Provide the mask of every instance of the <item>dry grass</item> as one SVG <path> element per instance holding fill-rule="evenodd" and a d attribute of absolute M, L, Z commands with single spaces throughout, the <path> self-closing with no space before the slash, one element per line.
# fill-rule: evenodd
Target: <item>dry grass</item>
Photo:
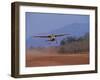
<path fill-rule="evenodd" d="M 65 65 L 72 65 L 85 64 L 89 64 L 89 57 L 88 52 L 84 52 L 81 54 L 82 53 L 69 54 L 71 53 L 67 54 L 69 53 L 65 54 L 61 54 L 59 53 L 54 49 L 49 48 L 49 49 L 35 50 L 36 49 L 27 50 L 26 53 L 26 67 L 30 67 L 41 66 L 50 66 Z"/>

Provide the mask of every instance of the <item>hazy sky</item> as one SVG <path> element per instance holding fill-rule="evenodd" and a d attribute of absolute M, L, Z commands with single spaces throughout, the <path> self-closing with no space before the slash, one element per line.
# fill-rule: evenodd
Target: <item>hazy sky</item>
<path fill-rule="evenodd" d="M 70 24 L 77 23 L 90 23 L 88 22 L 89 20 L 89 16 L 87 15 L 75 15 L 71 14 L 73 15 L 69 14 L 64 15 L 66 14 L 55 14 L 51 13 L 53 14 L 49 13 L 40 13 L 26 12 L 25 17 L 26 15 L 26 38 L 30 38 L 28 37 L 42 33 L 47 33 L 53 30 L 55 30 L 68 25 Z"/>

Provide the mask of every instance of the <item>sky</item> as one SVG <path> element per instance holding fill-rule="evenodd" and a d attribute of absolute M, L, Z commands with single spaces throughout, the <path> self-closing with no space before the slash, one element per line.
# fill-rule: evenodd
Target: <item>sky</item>
<path fill-rule="evenodd" d="M 26 12 L 25 14 L 26 18 L 25 16 L 26 20 L 26 39 L 27 39 L 32 36 L 34 36 L 40 34 L 45 34 L 54 30 L 59 29 L 62 27 L 66 26 L 70 24 L 77 23 L 89 23 L 89 16 L 87 15 L 82 15 L 68 14 L 62 14 L 48 13 L 40 13 Z"/>

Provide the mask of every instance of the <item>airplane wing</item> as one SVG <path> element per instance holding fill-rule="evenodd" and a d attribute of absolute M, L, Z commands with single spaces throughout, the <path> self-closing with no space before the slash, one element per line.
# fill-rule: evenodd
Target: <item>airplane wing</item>
<path fill-rule="evenodd" d="M 60 35 L 55 35 L 55 37 L 58 37 L 66 35 L 71 35 L 69 34 L 58 34 Z"/>
<path fill-rule="evenodd" d="M 32 36 L 34 37 L 45 38 L 51 37 L 49 36 Z"/>

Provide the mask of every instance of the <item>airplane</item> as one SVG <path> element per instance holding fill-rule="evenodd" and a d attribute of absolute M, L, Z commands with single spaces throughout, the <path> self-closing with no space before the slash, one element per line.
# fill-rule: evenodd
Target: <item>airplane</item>
<path fill-rule="evenodd" d="M 56 41 L 57 44 L 56 36 L 57 37 L 62 37 L 60 36 L 70 35 L 68 34 L 57 34 L 59 35 L 53 34 L 49 34 L 51 35 L 43 36 L 33 36 L 33 37 L 46 38 L 50 38 L 46 41 L 51 41 L 52 42 Z"/>

